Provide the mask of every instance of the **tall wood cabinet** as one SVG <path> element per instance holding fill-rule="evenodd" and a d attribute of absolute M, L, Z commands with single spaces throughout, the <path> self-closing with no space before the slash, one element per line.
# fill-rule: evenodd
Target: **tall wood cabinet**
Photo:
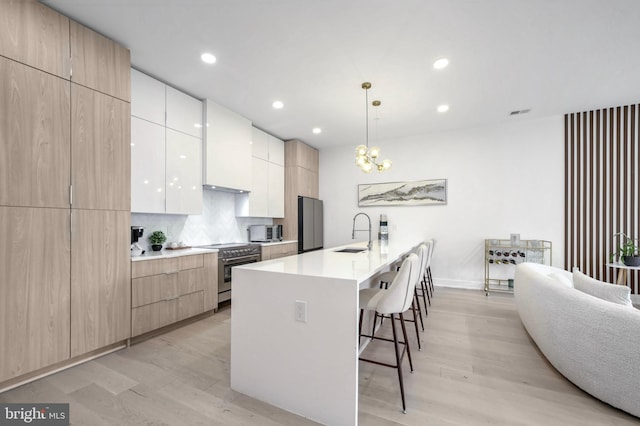
<path fill-rule="evenodd" d="M 274 220 L 274 223 L 283 224 L 283 234 L 285 240 L 297 240 L 298 236 L 298 210 L 297 197 L 302 196 L 315 198 L 319 198 L 319 180 L 318 176 L 319 164 L 319 152 L 314 148 L 309 146 L 298 140 L 285 141 L 285 215 L 283 220 Z"/>
<path fill-rule="evenodd" d="M 0 4 L 0 55 L 55 75 L 68 80 L 70 71 L 69 56 L 69 19 L 53 10 L 33 0 L 2 0 Z"/>
<path fill-rule="evenodd" d="M 69 358 L 70 337 L 70 293 L 69 289 L 70 273 L 69 209 L 0 206 L 0 232 L 2 236 L 0 246 L 0 382 L 22 375 Z"/>
<path fill-rule="evenodd" d="M 129 51 L 35 1 L 30 0 L 0 1 L 0 169 L 0 355 L 0 387 L 46 371 L 48 367 L 125 340 L 129 337 L 130 297 L 129 225 L 130 220 L 129 93 Z"/>

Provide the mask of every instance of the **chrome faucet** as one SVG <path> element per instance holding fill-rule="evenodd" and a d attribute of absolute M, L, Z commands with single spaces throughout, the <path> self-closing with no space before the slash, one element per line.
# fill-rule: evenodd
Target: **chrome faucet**
<path fill-rule="evenodd" d="M 358 231 L 367 231 L 364 229 L 355 229 L 356 218 L 360 215 L 365 215 L 368 220 L 368 224 L 369 224 L 368 228 L 369 238 L 367 247 L 369 251 L 370 250 L 372 249 L 372 229 L 371 220 L 369 216 L 365 213 L 360 212 L 355 215 L 353 219 L 352 235 L 352 239 L 355 239 L 355 232 Z"/>

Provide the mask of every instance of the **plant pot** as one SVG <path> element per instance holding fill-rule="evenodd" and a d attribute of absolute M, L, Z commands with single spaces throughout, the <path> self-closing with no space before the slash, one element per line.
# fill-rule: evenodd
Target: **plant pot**
<path fill-rule="evenodd" d="M 160 251 L 162 248 L 162 244 L 152 244 L 152 246 L 151 246 L 153 251 Z"/>
<path fill-rule="evenodd" d="M 622 262 L 627 266 L 633 266 L 635 267 L 640 266 L 640 256 L 622 256 Z"/>

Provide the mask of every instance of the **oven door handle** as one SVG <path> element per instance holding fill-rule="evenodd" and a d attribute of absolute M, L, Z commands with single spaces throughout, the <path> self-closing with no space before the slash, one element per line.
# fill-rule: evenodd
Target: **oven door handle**
<path fill-rule="evenodd" d="M 240 261 L 242 261 L 248 259 L 254 259 L 259 262 L 260 256 L 258 255 L 250 255 L 248 256 L 239 257 L 228 259 L 221 259 L 220 262 L 225 263 L 234 263 Z"/>

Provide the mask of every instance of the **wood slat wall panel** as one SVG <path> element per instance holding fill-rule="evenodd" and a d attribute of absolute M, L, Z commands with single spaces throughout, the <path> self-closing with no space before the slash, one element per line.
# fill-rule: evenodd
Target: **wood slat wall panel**
<path fill-rule="evenodd" d="M 613 236 L 618 232 L 624 232 L 636 239 L 640 230 L 639 218 L 640 210 L 640 186 L 638 168 L 640 164 L 638 144 L 640 121 L 637 104 L 565 115 L 565 243 L 566 247 L 565 262 L 567 269 L 578 267 L 587 274 L 604 281 L 615 282 L 615 270 L 605 267 L 619 242 Z M 632 289 L 636 287 L 639 272 L 632 272 L 630 276 L 629 283 Z"/>

